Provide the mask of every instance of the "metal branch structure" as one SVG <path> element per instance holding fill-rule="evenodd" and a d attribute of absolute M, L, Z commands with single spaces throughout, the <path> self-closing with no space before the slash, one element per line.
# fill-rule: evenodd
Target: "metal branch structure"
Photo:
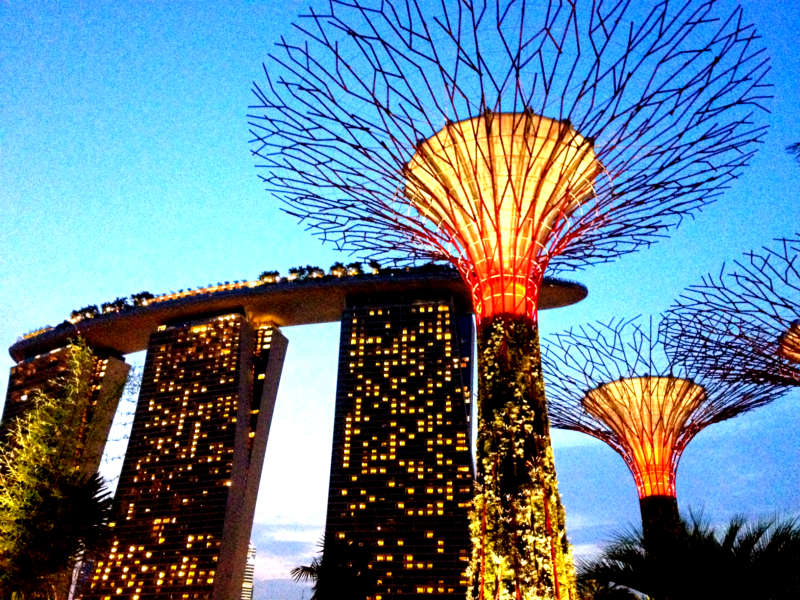
<path fill-rule="evenodd" d="M 783 393 L 781 386 L 759 384 L 755 382 L 725 380 L 696 372 L 668 358 L 660 334 L 654 334 L 651 321 L 647 327 L 636 319 L 628 321 L 618 320 L 584 326 L 552 336 L 544 345 L 543 360 L 546 376 L 551 426 L 586 433 L 605 442 L 621 455 L 633 474 L 639 496 L 645 542 L 655 551 L 676 535 L 680 527 L 675 485 L 678 462 L 687 444 L 705 427 L 768 403 Z"/>
<path fill-rule="evenodd" d="M 705 275 L 701 281 L 685 290 L 669 309 L 662 324 L 666 348 L 675 361 L 685 363 L 696 372 L 704 372 L 726 379 L 740 379 L 791 386 L 800 386 L 800 233 L 790 238 L 781 238 L 771 246 L 747 253 L 730 267 L 723 266 L 718 275 Z"/>
<path fill-rule="evenodd" d="M 575 597 L 572 566 L 553 464 L 539 356 L 537 306 L 544 272 L 577 269 L 646 246 L 724 190 L 748 162 L 762 137 L 768 59 L 738 7 L 729 13 L 713 1 L 664 2 L 525 0 L 419 2 L 415 0 L 329 0 L 322 11 L 309 10 L 270 54 L 250 112 L 251 151 L 267 191 L 324 240 L 366 259 L 445 260 L 455 265 L 470 288 L 478 324 L 479 414 L 476 490 L 472 513 L 473 554 L 468 570 L 473 598 L 519 599 Z"/>

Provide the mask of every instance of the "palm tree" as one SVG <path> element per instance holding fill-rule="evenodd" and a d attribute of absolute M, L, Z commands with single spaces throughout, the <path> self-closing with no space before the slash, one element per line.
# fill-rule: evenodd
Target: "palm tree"
<path fill-rule="evenodd" d="M 346 590 L 347 600 L 363 600 L 368 594 L 368 581 L 366 574 L 368 559 L 368 550 L 351 542 L 336 539 L 326 544 L 326 538 L 323 536 L 318 543 L 319 554 L 313 558 L 311 564 L 295 567 L 290 573 L 293 580 L 297 582 L 313 582 L 311 600 L 338 600 Z"/>
<path fill-rule="evenodd" d="M 0 552 L 0 598 L 14 597 L 18 600 L 59 599 L 65 598 L 70 586 L 72 570 L 77 561 L 95 558 L 109 543 L 109 531 L 107 526 L 111 513 L 112 499 L 102 479 L 97 473 L 86 478 L 75 474 L 60 477 L 54 481 L 41 482 L 27 490 L 29 497 L 36 497 L 36 501 L 29 501 L 23 507 L 25 518 L 3 542 Z M 3 534 L 11 533 L 10 529 L 3 527 Z"/>
<path fill-rule="evenodd" d="M 597 560 L 581 566 L 580 580 L 629 588 L 646 596 L 666 600 L 689 600 L 715 598 L 730 600 L 795 600 L 800 597 L 800 571 L 796 568 L 800 561 L 800 523 L 796 518 L 787 521 L 761 520 L 749 525 L 743 517 L 736 517 L 722 530 L 717 531 L 693 515 L 683 531 L 657 559 L 646 552 L 641 533 L 636 532 L 618 537 Z"/>
<path fill-rule="evenodd" d="M 311 582 L 313 583 L 313 592 L 310 600 L 318 600 L 317 591 L 317 581 L 318 581 L 322 563 L 321 556 L 322 555 L 314 557 L 309 565 L 303 565 L 293 568 L 290 573 L 293 580 L 298 583 Z"/>
<path fill-rule="evenodd" d="M 325 539 L 324 536 L 316 543 L 319 550 L 318 555 L 314 557 L 309 565 L 303 565 L 293 568 L 290 572 L 291 578 L 297 583 L 312 582 L 313 584 L 312 588 L 313 592 L 310 600 L 319 600 L 317 593 L 317 584 L 322 566 L 322 556 L 325 545 Z"/>

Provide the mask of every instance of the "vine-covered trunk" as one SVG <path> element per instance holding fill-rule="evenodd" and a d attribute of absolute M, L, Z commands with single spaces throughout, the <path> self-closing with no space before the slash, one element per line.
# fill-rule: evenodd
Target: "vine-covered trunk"
<path fill-rule="evenodd" d="M 475 600 L 572 600 L 576 598 L 573 562 L 566 536 L 564 514 L 557 488 L 541 366 L 537 325 L 529 318 L 503 315 L 489 318 L 482 323 L 478 332 L 478 368 L 479 376 L 476 492 L 470 518 L 473 548 L 469 571 L 471 580 L 470 597 Z"/>

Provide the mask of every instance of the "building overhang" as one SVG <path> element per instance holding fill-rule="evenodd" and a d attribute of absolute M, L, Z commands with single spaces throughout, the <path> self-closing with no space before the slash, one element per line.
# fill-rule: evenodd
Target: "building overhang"
<path fill-rule="evenodd" d="M 374 295 L 441 292 L 452 295 L 461 311 L 471 312 L 471 303 L 468 289 L 454 270 L 443 269 L 426 272 L 422 269 L 388 271 L 373 275 L 334 277 L 268 284 L 210 293 L 201 293 L 163 302 L 152 302 L 146 306 L 134 307 L 121 312 L 104 314 L 75 323 L 67 322 L 18 341 L 9 348 L 10 355 L 17 362 L 63 346 L 71 339 L 82 337 L 91 347 L 122 355 L 145 350 L 151 333 L 161 324 L 183 318 L 236 310 L 242 311 L 255 323 L 272 323 L 279 326 L 289 326 L 340 321 L 348 297 Z M 540 310 L 571 305 L 585 298 L 588 290 L 582 284 L 545 277 L 540 299 Z"/>

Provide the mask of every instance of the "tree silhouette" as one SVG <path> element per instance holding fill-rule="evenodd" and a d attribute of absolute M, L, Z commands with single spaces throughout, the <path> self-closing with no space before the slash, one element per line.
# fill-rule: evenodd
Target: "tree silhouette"
<path fill-rule="evenodd" d="M 331 542 L 326 542 L 327 538 L 323 537 L 319 542 L 320 554 L 314 557 L 309 565 L 298 566 L 292 569 L 291 576 L 297 582 L 313 582 L 311 600 L 338 600 L 345 597 L 349 600 L 365 600 L 369 592 L 367 573 L 370 553 L 362 547 L 336 539 Z"/>
<path fill-rule="evenodd" d="M 795 600 L 800 594 L 800 527 L 797 520 L 762 520 L 748 524 L 743 517 L 735 517 L 721 530 L 716 531 L 694 514 L 670 546 L 669 553 L 655 560 L 647 553 L 641 533 L 636 532 L 620 536 L 607 547 L 599 558 L 581 566 L 581 579 L 626 587 L 651 597 L 668 600 L 706 600 L 710 598 L 724 598 L 728 600 Z"/>

